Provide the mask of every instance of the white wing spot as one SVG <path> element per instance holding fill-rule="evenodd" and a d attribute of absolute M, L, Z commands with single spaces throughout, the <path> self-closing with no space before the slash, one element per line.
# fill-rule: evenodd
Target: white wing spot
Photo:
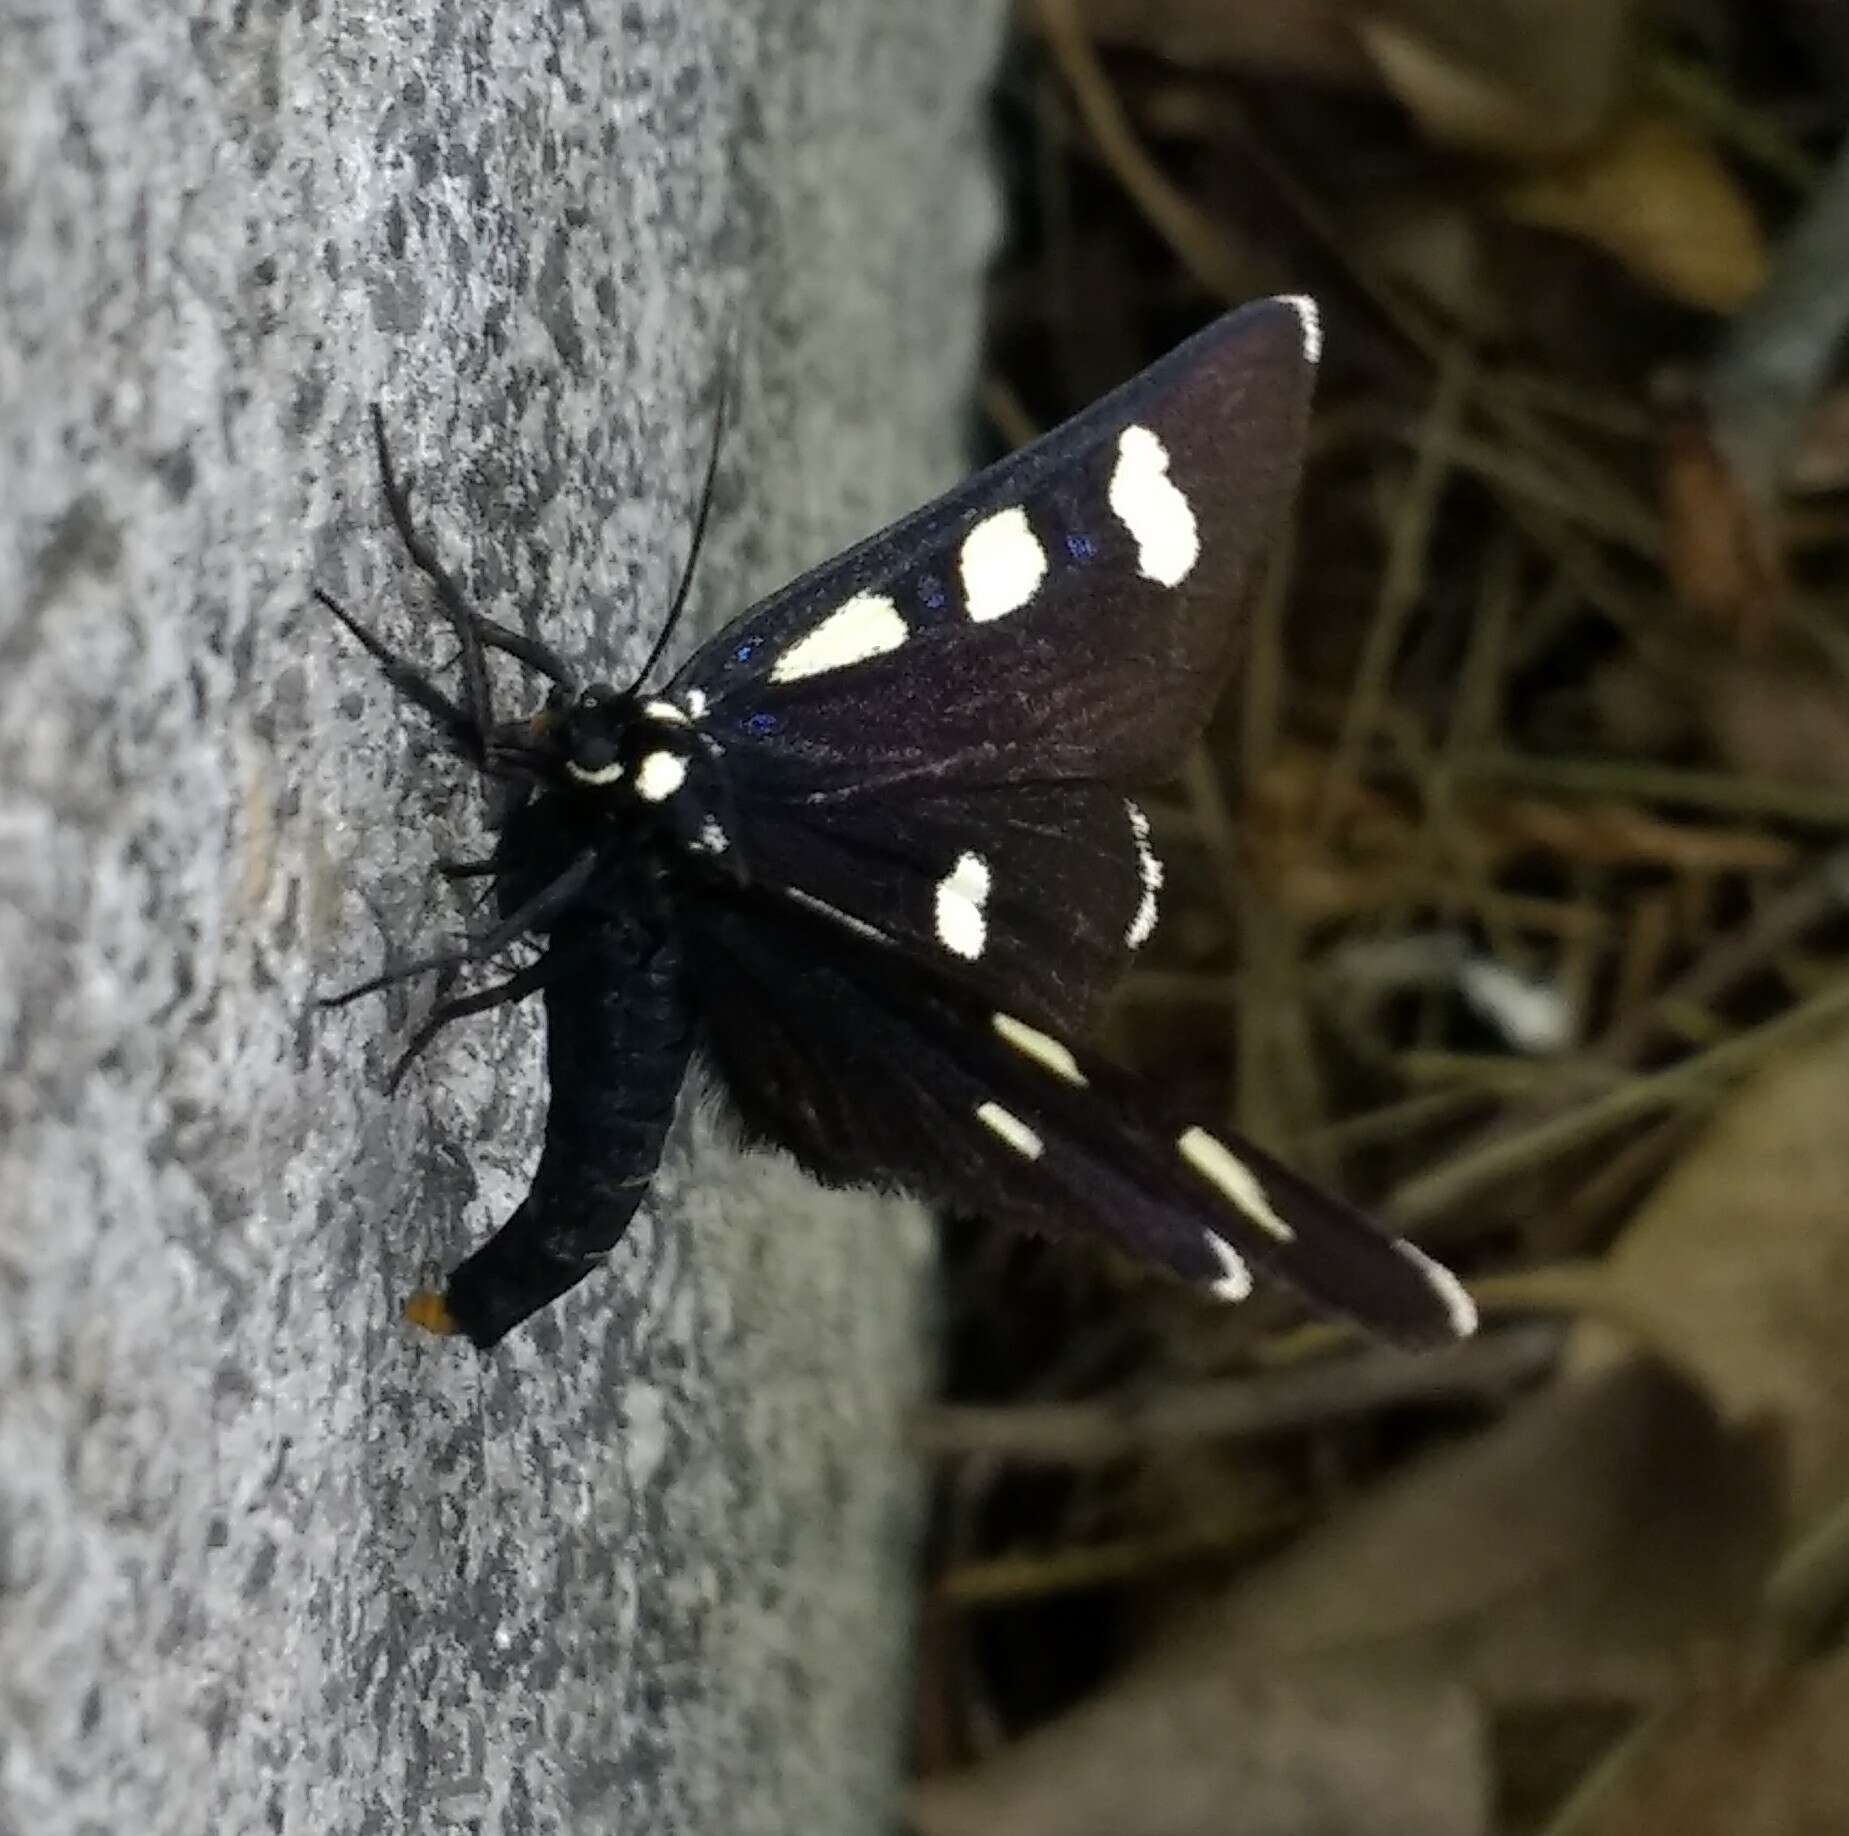
<path fill-rule="evenodd" d="M 899 648 L 909 635 L 908 628 L 891 599 L 878 594 L 859 594 L 848 600 L 780 655 L 769 675 L 774 682 L 788 682 L 845 668 Z"/>
<path fill-rule="evenodd" d="M 1028 1160 L 1038 1160 L 1044 1151 L 1044 1144 L 1038 1133 L 1010 1111 L 993 1102 L 984 1102 L 975 1112 L 979 1120 Z"/>
<path fill-rule="evenodd" d="M 645 756 L 638 768 L 636 779 L 636 792 L 644 801 L 661 802 L 675 794 L 684 783 L 687 775 L 687 764 L 683 757 L 667 751 L 656 751 Z"/>
<path fill-rule="evenodd" d="M 1295 311 L 1300 321 L 1303 353 L 1308 362 L 1314 365 L 1319 361 L 1322 345 L 1322 336 L 1319 311 L 1314 300 L 1306 295 L 1280 296 L 1279 302 Z"/>
<path fill-rule="evenodd" d="M 1210 1292 L 1219 1298 L 1231 1302 L 1241 1302 L 1250 1296 L 1254 1285 L 1250 1270 L 1242 1258 L 1217 1234 L 1207 1230 L 1204 1235 L 1208 1247 L 1219 1261 L 1225 1273 L 1210 1285 Z"/>
<path fill-rule="evenodd" d="M 1045 1069 L 1075 1086 L 1086 1087 L 1087 1080 L 1072 1053 L 1063 1043 L 1010 1014 L 997 1012 L 991 1017 L 994 1030 L 1014 1048 L 1037 1062 Z"/>
<path fill-rule="evenodd" d="M 1215 1137 L 1199 1126 L 1190 1128 L 1178 1138 L 1177 1146 L 1184 1159 L 1219 1189 L 1252 1224 L 1283 1243 L 1291 1243 L 1296 1233 L 1274 1210 L 1261 1182 L 1252 1170 Z"/>
<path fill-rule="evenodd" d="M 990 870 L 984 858 L 968 851 L 960 856 L 953 870 L 937 885 L 935 899 L 935 922 L 939 940 L 950 952 L 970 960 L 979 959 L 987 943 L 987 926 L 985 909 L 991 882 Z"/>
<path fill-rule="evenodd" d="M 962 542 L 959 563 L 967 616 L 974 622 L 988 622 L 1018 610 L 1032 599 L 1045 575 L 1048 559 L 1019 507 L 999 511 L 975 525 Z"/>
<path fill-rule="evenodd" d="M 688 716 L 695 721 L 702 718 L 707 711 L 708 699 L 704 691 L 696 686 L 687 690 L 685 699 Z"/>
<path fill-rule="evenodd" d="M 1158 918 L 1158 894 L 1164 883 L 1164 869 L 1150 842 L 1150 822 L 1144 811 L 1132 801 L 1126 800 L 1126 808 L 1134 840 L 1142 889 L 1140 902 L 1125 932 L 1125 943 L 1132 949 L 1139 949 L 1154 933 Z"/>
<path fill-rule="evenodd" d="M 694 845 L 699 851 L 713 855 L 723 853 L 729 845 L 729 839 L 720 822 L 708 815 L 704 820 Z"/>
<path fill-rule="evenodd" d="M 664 723 L 683 725 L 688 724 L 690 717 L 688 713 L 672 703 L 662 700 L 652 700 L 644 704 L 642 712 L 645 717 Z"/>
<path fill-rule="evenodd" d="M 624 766 L 620 760 L 614 760 L 600 767 L 585 767 L 570 759 L 566 761 L 566 773 L 579 783 L 591 786 L 604 786 L 618 781 L 624 774 Z"/>
<path fill-rule="evenodd" d="M 1459 1338 L 1468 1338 L 1476 1332 L 1480 1320 L 1476 1304 L 1463 1285 L 1451 1271 L 1406 1240 L 1395 1238 L 1392 1246 L 1423 1275 L 1444 1304 L 1453 1330 Z"/>
<path fill-rule="evenodd" d="M 1132 424 L 1119 436 L 1117 461 L 1107 493 L 1111 509 L 1138 544 L 1138 568 L 1143 575 L 1171 588 L 1178 585 L 1190 573 L 1199 555 L 1198 523 L 1184 494 L 1168 477 L 1169 455 L 1159 438 L 1147 427 Z"/>

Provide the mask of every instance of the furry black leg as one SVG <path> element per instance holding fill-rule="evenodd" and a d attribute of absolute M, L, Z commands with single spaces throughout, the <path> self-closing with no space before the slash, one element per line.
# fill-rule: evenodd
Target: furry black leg
<path fill-rule="evenodd" d="M 492 957 L 534 931 L 543 929 L 576 902 L 596 872 L 599 858 L 594 850 L 586 850 L 575 858 L 571 866 L 488 931 L 466 941 L 458 948 L 414 961 L 317 1002 L 322 1008 L 339 1008 L 366 995 L 423 975 L 454 969 Z"/>
<path fill-rule="evenodd" d="M 545 981 L 545 959 L 541 958 L 510 977 L 489 987 L 439 1003 L 413 1035 L 394 1065 L 388 1077 L 388 1090 L 395 1091 L 413 1063 L 445 1028 L 454 1022 L 506 1005 L 522 1001 L 543 988 Z"/>

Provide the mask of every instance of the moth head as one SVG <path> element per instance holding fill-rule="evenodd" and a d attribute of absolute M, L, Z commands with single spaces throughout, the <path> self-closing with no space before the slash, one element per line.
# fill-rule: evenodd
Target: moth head
<path fill-rule="evenodd" d="M 603 682 L 584 687 L 550 711 L 549 722 L 567 780 L 594 790 L 617 784 L 626 773 L 625 739 L 635 721 L 635 697 Z"/>

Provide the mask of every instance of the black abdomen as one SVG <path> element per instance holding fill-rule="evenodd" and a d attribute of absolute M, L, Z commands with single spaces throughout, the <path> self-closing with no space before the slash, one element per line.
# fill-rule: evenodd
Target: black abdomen
<path fill-rule="evenodd" d="M 547 944 L 544 995 L 550 1096 L 543 1152 L 528 1196 L 496 1235 L 453 1273 L 444 1297 L 451 1316 L 473 1342 L 485 1349 L 591 1272 L 622 1235 L 653 1179 L 690 1057 L 693 1031 L 684 991 L 680 952 L 671 931 L 638 916 L 648 902 L 636 902 L 622 915 L 576 915 L 555 925 Z"/>

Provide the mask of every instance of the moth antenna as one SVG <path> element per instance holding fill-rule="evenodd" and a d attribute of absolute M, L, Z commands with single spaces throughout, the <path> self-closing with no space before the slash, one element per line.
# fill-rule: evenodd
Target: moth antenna
<path fill-rule="evenodd" d="M 431 582 L 439 603 L 462 648 L 464 707 L 475 731 L 477 762 L 485 761 L 488 739 L 493 727 L 492 696 L 479 617 L 470 608 L 460 588 L 416 526 L 407 491 L 395 469 L 388 444 L 381 405 L 376 400 L 369 407 L 376 457 L 390 518 L 413 565 Z"/>
<path fill-rule="evenodd" d="M 636 693 L 659 661 L 681 617 L 689 595 L 710 513 L 736 360 L 736 341 L 729 338 L 720 369 L 712 439 L 698 503 L 688 554 L 666 620 L 648 656 L 632 683 L 630 693 Z"/>

